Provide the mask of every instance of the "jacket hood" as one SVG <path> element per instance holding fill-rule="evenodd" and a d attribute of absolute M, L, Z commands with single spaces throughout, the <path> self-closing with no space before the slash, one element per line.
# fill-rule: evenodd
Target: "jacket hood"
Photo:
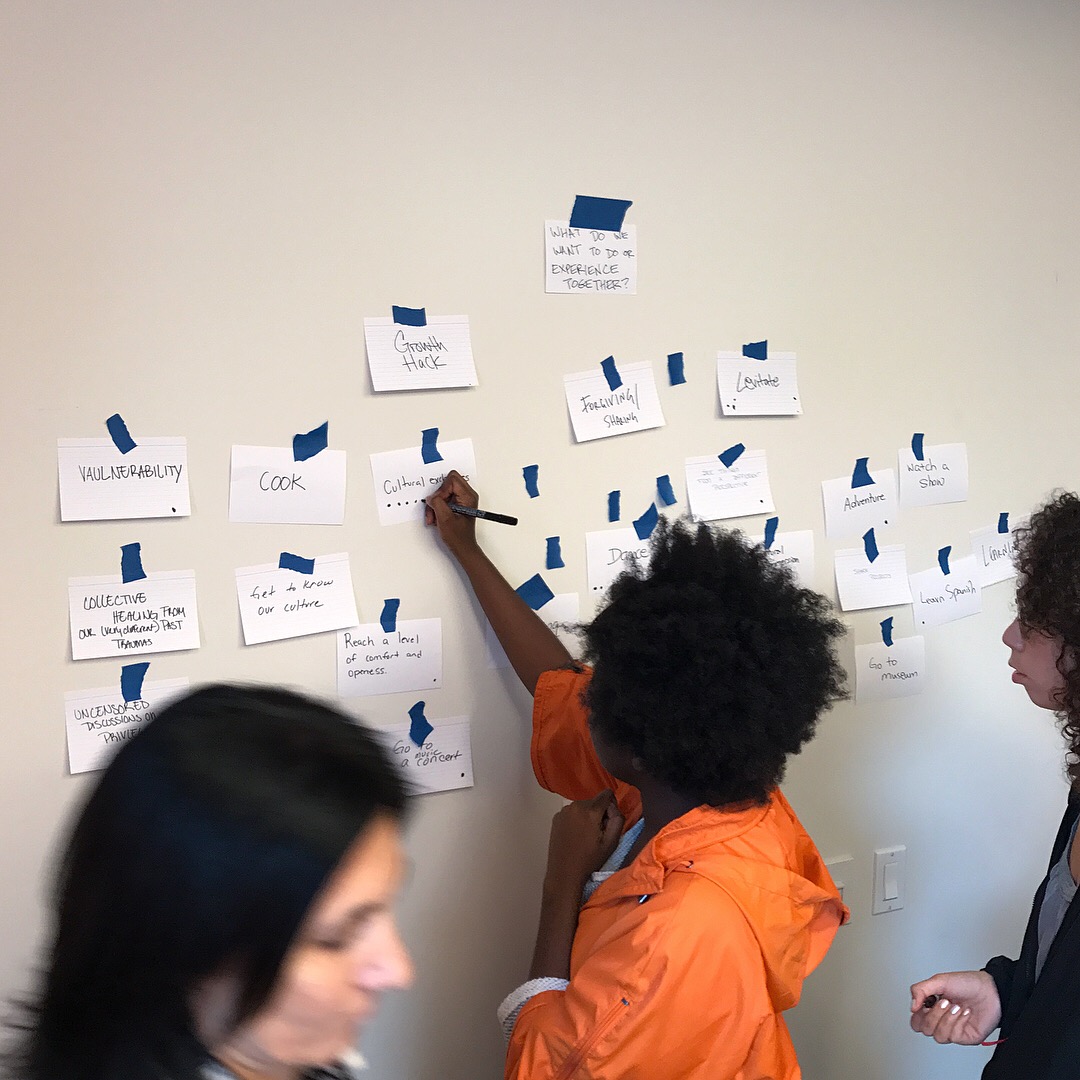
<path fill-rule="evenodd" d="M 823 958 L 837 926 L 846 922 L 849 915 L 819 854 L 781 792 L 773 790 L 768 805 L 733 812 L 700 805 L 661 830 L 626 870 L 616 874 L 598 889 L 592 900 L 603 902 L 622 896 L 646 896 L 662 891 L 674 875 L 691 874 L 704 878 L 725 891 L 741 910 L 757 940 L 763 961 L 770 998 L 779 1012 L 797 1004 L 805 978 Z"/>

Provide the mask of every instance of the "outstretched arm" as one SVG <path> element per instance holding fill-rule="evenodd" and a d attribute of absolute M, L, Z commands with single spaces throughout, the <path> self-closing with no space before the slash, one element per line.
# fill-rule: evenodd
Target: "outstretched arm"
<path fill-rule="evenodd" d="M 456 470 L 451 470 L 437 491 L 427 498 L 425 516 L 427 524 L 436 526 L 443 543 L 464 571 L 483 610 L 518 677 L 529 692 L 534 693 L 538 678 L 545 671 L 566 666 L 573 658 L 555 634 L 514 590 L 478 544 L 475 533 L 476 519 L 452 513 L 451 503 L 474 507 L 478 505 L 477 494 Z"/>

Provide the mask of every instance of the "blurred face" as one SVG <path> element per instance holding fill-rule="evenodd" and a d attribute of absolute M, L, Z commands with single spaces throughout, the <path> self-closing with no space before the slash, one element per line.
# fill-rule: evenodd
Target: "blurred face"
<path fill-rule="evenodd" d="M 1064 686 L 1064 678 L 1058 668 L 1058 661 L 1062 654 L 1063 644 L 1060 638 L 1049 636 L 1033 630 L 1024 631 L 1015 619 L 1006 629 L 1002 637 L 1003 642 L 1010 650 L 1009 665 L 1013 670 L 1012 681 L 1023 686 L 1032 702 L 1041 708 L 1056 710 L 1062 707 L 1058 697 Z"/>
<path fill-rule="evenodd" d="M 333 1064 L 354 1047 L 360 1030 L 373 1013 L 382 991 L 407 986 L 412 978 L 411 962 L 397 932 L 391 906 L 402 879 L 404 861 L 398 824 L 388 817 L 379 817 L 359 835 L 311 906 L 283 963 L 276 988 L 266 1006 L 240 1029 L 210 1050 L 244 1080 L 289 1080 L 307 1067 Z M 208 999 L 221 989 L 210 987 Z"/>

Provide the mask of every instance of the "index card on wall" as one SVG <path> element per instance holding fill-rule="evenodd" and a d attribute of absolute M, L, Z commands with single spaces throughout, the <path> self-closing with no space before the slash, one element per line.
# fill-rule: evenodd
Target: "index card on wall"
<path fill-rule="evenodd" d="M 344 519 L 346 484 L 346 451 L 325 449 L 303 461 L 295 461 L 292 448 L 233 445 L 231 459 L 229 520 L 233 522 L 271 523 L 343 524 Z"/>
<path fill-rule="evenodd" d="M 580 600 L 578 592 L 556 594 L 536 612 L 536 613 L 573 653 L 576 648 L 576 642 L 572 640 L 574 635 L 559 628 L 558 624 L 576 624 L 579 620 Z M 485 640 L 488 667 L 501 670 L 510 666 L 510 662 L 489 623 L 485 621 Z"/>
<path fill-rule="evenodd" d="M 883 643 L 859 645 L 855 646 L 856 686 L 856 701 L 862 702 L 915 695 L 922 692 L 925 684 L 925 642 L 922 636 L 894 639 L 891 648 Z"/>
<path fill-rule="evenodd" d="M 245 641 L 247 645 L 331 631 L 356 626 L 358 622 L 348 553 L 315 557 L 313 573 L 307 574 L 269 564 L 236 569 L 236 586 Z"/>
<path fill-rule="evenodd" d="M 569 221 L 545 221 L 545 292 L 550 293 L 636 293 L 637 277 L 637 245 L 636 226 L 627 226 L 618 231 L 609 231 L 570 227 Z"/>
<path fill-rule="evenodd" d="M 972 549 L 975 562 L 975 581 L 981 588 L 1016 577 L 1016 569 L 1014 563 L 1014 529 L 1023 523 L 1018 522 L 1016 526 L 1003 533 L 994 525 L 970 531 Z"/>
<path fill-rule="evenodd" d="M 968 497 L 968 465 L 966 444 L 956 443 L 924 447 L 923 460 L 917 460 L 911 448 L 898 449 L 900 505 L 907 507 L 966 501 Z"/>
<path fill-rule="evenodd" d="M 639 540 L 634 527 L 586 532 L 587 579 L 590 592 L 604 592 L 620 573 L 636 558 L 642 566 L 647 565 L 651 550 L 651 540 Z"/>
<path fill-rule="evenodd" d="M 373 388 L 376 392 L 406 390 L 477 386 L 477 378 L 472 351 L 468 316 L 428 316 L 425 325 L 418 326 L 395 323 L 391 317 L 365 318 L 364 323 L 367 355 Z"/>
<path fill-rule="evenodd" d="M 759 449 L 743 451 L 729 467 L 715 455 L 685 459 L 685 472 L 688 502 L 692 516 L 698 521 L 706 521 L 771 513 L 774 509 L 767 468 L 766 451 Z"/>
<path fill-rule="evenodd" d="M 471 438 L 438 443 L 441 460 L 430 463 L 424 463 L 421 446 L 370 455 L 375 497 L 380 524 L 389 525 L 413 521 L 424 522 L 424 499 L 438 489 L 451 469 L 455 469 L 468 481 L 475 484 L 475 456 Z"/>
<path fill-rule="evenodd" d="M 622 384 L 612 390 L 601 368 L 564 375 L 565 395 L 576 441 L 581 442 L 663 426 L 665 422 L 659 401 L 652 364 L 646 362 L 617 365 Z"/>
<path fill-rule="evenodd" d="M 108 520 L 190 516 L 186 437 L 140 438 L 134 448 L 125 454 L 108 438 L 58 439 L 58 464 L 61 516 L 62 521 Z"/>
<path fill-rule="evenodd" d="M 196 649 L 200 646 L 194 570 L 149 573 L 146 577 L 125 583 L 120 575 L 69 579 L 69 616 L 73 660 L 132 654 Z"/>
<path fill-rule="evenodd" d="M 162 711 L 165 707 L 188 689 L 189 683 L 186 678 L 143 682 L 140 700 L 126 702 L 118 686 L 65 693 L 65 710 L 69 766 L 69 772 L 75 774 L 103 768 L 119 746 Z"/>
<path fill-rule="evenodd" d="M 747 357 L 740 352 L 722 350 L 717 353 L 717 380 L 722 414 L 738 416 L 761 415 L 798 415 L 802 413 L 796 374 L 796 358 L 794 353 L 776 353 L 761 361 Z"/>
<path fill-rule="evenodd" d="M 872 563 L 864 550 L 837 550 L 834 557 L 836 582 L 841 609 L 847 611 L 911 603 L 912 599 L 907 570 L 904 545 L 888 545 L 880 548 L 877 558 Z"/>
<path fill-rule="evenodd" d="M 381 739 L 401 772 L 411 794 L 423 794 L 469 787 L 473 786 L 470 721 L 466 716 L 431 720 L 432 730 L 421 746 L 412 741 L 408 724 L 384 728 L 371 728 L 372 733 Z"/>
<path fill-rule="evenodd" d="M 398 620 L 395 631 L 385 632 L 380 623 L 371 623 L 347 629 L 338 633 L 337 664 L 338 695 L 343 696 L 366 696 L 409 691 L 423 691 L 441 686 L 442 668 L 442 619 Z"/>
<path fill-rule="evenodd" d="M 895 472 L 888 469 L 875 469 L 872 473 L 873 483 L 853 488 L 851 476 L 822 481 L 822 487 L 827 537 L 835 539 L 861 537 L 869 528 L 877 528 L 895 523 L 898 508 Z"/>
<path fill-rule="evenodd" d="M 931 627 L 979 613 L 981 609 L 981 590 L 976 579 L 976 565 L 974 555 L 951 560 L 950 573 L 944 575 L 939 565 L 910 576 L 914 618 L 916 627 Z"/>
<path fill-rule="evenodd" d="M 815 589 L 814 533 L 811 529 L 786 532 L 777 532 L 766 553 L 775 564 L 789 568 L 795 576 L 801 587 Z"/>

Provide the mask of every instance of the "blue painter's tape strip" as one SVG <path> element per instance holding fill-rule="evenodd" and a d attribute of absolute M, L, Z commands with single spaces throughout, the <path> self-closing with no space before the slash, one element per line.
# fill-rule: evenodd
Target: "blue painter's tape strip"
<path fill-rule="evenodd" d="M 763 361 L 767 359 L 767 340 L 744 344 L 742 351 L 743 356 L 749 358 Z"/>
<path fill-rule="evenodd" d="M 132 702 L 142 700 L 142 691 L 144 679 L 149 666 L 149 662 L 140 662 L 122 666 L 120 681 L 122 695 L 125 702 Z"/>
<path fill-rule="evenodd" d="M 300 462 L 305 461 L 326 449 L 328 444 L 328 420 L 321 425 L 306 433 L 293 435 L 293 451 L 294 461 Z"/>
<path fill-rule="evenodd" d="M 767 550 L 771 549 L 778 528 L 779 516 L 773 516 L 766 520 L 764 531 L 764 548 Z"/>
<path fill-rule="evenodd" d="M 400 598 L 389 598 L 384 601 L 384 605 L 380 617 L 380 622 L 383 632 L 388 634 L 396 632 L 397 622 L 397 616 L 400 605 Z"/>
<path fill-rule="evenodd" d="M 921 462 L 925 460 L 924 455 L 924 433 L 913 433 L 911 441 L 911 446 L 912 452 L 916 460 Z"/>
<path fill-rule="evenodd" d="M 1009 532 L 1009 516 L 1008 512 L 1003 512 L 999 514 L 998 525 L 998 534 L 1005 534 Z"/>
<path fill-rule="evenodd" d="M 864 550 L 868 561 L 872 563 L 878 558 L 879 553 L 873 527 L 863 535 Z"/>
<path fill-rule="evenodd" d="M 109 417 L 105 423 L 110 436 L 114 444 L 121 454 L 127 454 L 137 445 L 130 435 L 122 417 L 117 413 Z"/>
<path fill-rule="evenodd" d="M 893 618 L 891 616 L 881 621 L 880 625 L 883 643 L 890 648 L 893 646 Z"/>
<path fill-rule="evenodd" d="M 141 544 L 137 542 L 121 546 L 121 569 L 122 581 L 126 583 L 147 578 L 141 560 Z"/>
<path fill-rule="evenodd" d="M 575 200 L 569 222 L 570 227 L 610 231 L 621 231 L 627 209 L 632 205 L 633 201 L 577 195 Z"/>
<path fill-rule="evenodd" d="M 657 477 L 657 489 L 661 502 L 666 506 L 674 505 L 677 501 L 670 478 L 669 474 L 667 474 Z"/>
<path fill-rule="evenodd" d="M 555 595 L 543 579 L 540 574 L 536 574 L 515 590 L 522 599 L 534 610 L 538 610 L 551 600 Z"/>
<path fill-rule="evenodd" d="M 941 570 L 942 574 L 948 576 L 950 573 L 949 557 L 951 552 L 951 545 L 939 548 L 938 555 L 938 563 Z"/>
<path fill-rule="evenodd" d="M 620 490 L 616 489 L 608 493 L 608 522 L 616 522 L 620 520 L 621 513 L 620 508 L 620 501 L 621 495 Z"/>
<path fill-rule="evenodd" d="M 421 450 L 423 463 L 429 464 L 444 460 L 437 446 L 437 442 L 439 434 L 439 427 L 434 427 L 422 430 L 422 443 Z"/>
<path fill-rule="evenodd" d="M 719 459 L 729 470 L 742 454 L 746 447 L 741 443 L 737 443 L 730 447 L 722 453 L 718 455 Z"/>
<path fill-rule="evenodd" d="M 527 493 L 531 499 L 538 497 L 540 493 L 538 487 L 538 465 L 534 464 L 523 467 L 523 477 Z"/>
<path fill-rule="evenodd" d="M 613 391 L 624 385 L 613 357 L 609 356 L 600 364 L 609 388 Z"/>
<path fill-rule="evenodd" d="M 313 574 L 315 565 L 314 559 L 309 559 L 287 552 L 281 552 L 279 558 L 279 569 L 287 569 L 299 573 L 307 575 Z"/>
<path fill-rule="evenodd" d="M 413 309 L 408 307 L 392 305 L 392 315 L 394 324 L 422 327 L 427 325 L 426 308 Z"/>
<path fill-rule="evenodd" d="M 871 485 L 875 483 L 868 469 L 868 458 L 864 457 L 857 459 L 852 475 L 851 482 L 852 489 Z"/>
<path fill-rule="evenodd" d="M 434 729 L 427 720 L 424 712 L 425 702 L 421 700 L 416 703 L 407 711 L 410 718 L 410 739 L 418 746 L 423 746 Z"/>
<path fill-rule="evenodd" d="M 670 386 L 686 384 L 684 362 L 684 356 L 682 352 L 668 354 L 667 361 Z"/>
<path fill-rule="evenodd" d="M 561 552 L 561 543 L 559 535 L 546 538 L 546 554 L 545 567 L 550 570 L 560 568 L 564 568 L 565 564 Z"/>
<path fill-rule="evenodd" d="M 657 525 L 659 520 L 659 512 L 654 502 L 648 508 L 639 518 L 634 520 L 633 525 L 636 533 L 639 540 L 645 541 L 651 536 Z"/>

